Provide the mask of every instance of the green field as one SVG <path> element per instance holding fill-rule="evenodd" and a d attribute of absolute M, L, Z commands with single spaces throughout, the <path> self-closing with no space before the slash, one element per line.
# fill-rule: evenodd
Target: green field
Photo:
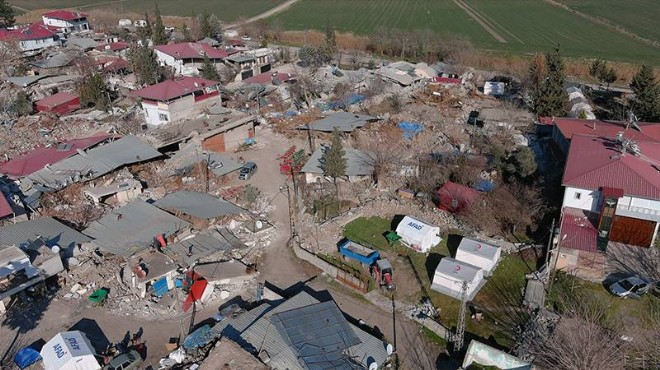
<path fill-rule="evenodd" d="M 579 12 L 605 20 L 612 24 L 618 25 L 626 30 L 644 38 L 654 41 L 660 42 L 660 2 L 657 0 L 630 0 L 626 1 L 614 0 L 557 0 L 560 2 Z"/>
<path fill-rule="evenodd" d="M 660 65 L 660 49 L 629 38 L 607 27 L 587 20 L 569 11 L 549 4 L 541 0 L 462 0 L 463 7 L 453 0 L 302 0 L 285 12 L 275 16 L 281 20 L 286 28 L 302 30 L 311 28 L 322 29 L 327 23 L 341 31 L 349 31 L 367 35 L 380 27 L 413 30 L 429 29 L 445 35 L 458 34 L 465 35 L 479 48 L 517 54 L 546 51 L 559 41 L 565 54 L 574 57 L 596 57 L 614 60 L 651 62 Z M 637 12 L 644 18 L 644 10 L 640 7 Z"/>
<path fill-rule="evenodd" d="M 159 9 L 163 15 L 190 16 L 193 12 L 198 13 L 206 10 L 215 14 L 223 21 L 234 21 L 241 17 L 247 18 L 264 12 L 281 4 L 285 0 L 196 0 L 192 1 L 172 0 L 140 0 L 110 1 L 98 0 L 94 1 L 86 0 L 8 0 L 12 4 L 19 8 L 28 10 L 48 8 L 75 8 L 84 11 L 85 9 L 104 8 L 116 9 L 122 12 L 129 12 L 142 13 L 153 10 L 154 3 L 158 3 Z"/>
<path fill-rule="evenodd" d="M 301 0 L 292 7 L 269 19 L 281 21 L 285 28 L 293 30 L 324 29 L 328 24 L 341 32 L 351 32 L 361 35 L 368 35 L 380 28 L 407 30 L 431 30 L 445 36 L 462 35 L 470 39 L 477 48 L 515 55 L 549 51 L 557 42 L 561 44 L 564 54 L 571 57 L 603 58 L 609 60 L 649 63 L 660 66 L 660 48 L 629 37 L 607 26 L 587 19 L 571 11 L 542 0 Z M 280 4 L 286 0 L 202 0 L 187 2 L 179 0 L 117 0 L 113 1 L 95 0 L 8 0 L 20 9 L 55 8 L 73 7 L 82 10 L 96 8 L 110 8 L 125 12 L 141 13 L 152 8 L 156 1 L 164 15 L 188 16 L 195 12 L 208 11 L 216 14 L 222 20 L 228 22 L 262 13 Z M 660 29 L 657 25 L 660 18 L 660 0 L 555 0 L 587 15 L 604 19 L 612 25 L 650 40 L 660 41 Z"/>

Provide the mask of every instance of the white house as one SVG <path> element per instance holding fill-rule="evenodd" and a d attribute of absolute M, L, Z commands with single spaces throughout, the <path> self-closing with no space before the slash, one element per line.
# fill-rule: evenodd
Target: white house
<path fill-rule="evenodd" d="M 609 241 L 619 242 L 625 244 L 646 247 L 652 246 L 656 240 L 660 218 L 660 141 L 631 140 L 627 138 L 628 133 L 622 132 L 613 138 L 584 135 L 573 135 L 571 141 L 562 182 L 565 190 L 562 208 L 561 247 L 583 251 L 594 252 L 605 250 Z"/>
<path fill-rule="evenodd" d="M 239 54 L 235 54 L 225 58 L 227 64 L 235 66 L 240 71 L 236 77 L 236 81 L 241 81 L 271 70 L 272 54 L 271 50 L 268 48 L 261 48 L 257 49 L 244 51 Z"/>
<path fill-rule="evenodd" d="M 54 32 L 50 30 L 44 25 L 40 23 L 34 23 L 26 26 L 12 29 L 0 29 L 0 42 L 2 42 L 4 47 L 10 48 L 15 45 L 21 51 L 26 52 L 35 51 L 50 47 L 61 45 L 61 41 L 58 35 Z"/>
<path fill-rule="evenodd" d="M 216 67 L 223 64 L 225 59 L 236 52 L 235 50 L 215 48 L 206 43 L 199 42 L 195 43 L 191 42 L 164 45 L 159 45 L 154 48 L 156 55 L 161 66 L 168 66 L 172 68 L 175 73 L 187 76 L 193 76 L 198 74 L 200 69 L 203 65 L 205 55 Z"/>
<path fill-rule="evenodd" d="M 65 34 L 86 31 L 90 29 L 87 18 L 87 14 L 69 10 L 56 10 L 42 14 L 43 24 L 49 28 Z"/>
<path fill-rule="evenodd" d="M 141 103 L 147 124 L 153 126 L 179 121 L 192 118 L 204 108 L 212 105 L 221 103 L 220 82 L 194 77 L 182 77 L 176 79 L 168 80 L 131 92 L 131 95 L 141 98 Z"/>

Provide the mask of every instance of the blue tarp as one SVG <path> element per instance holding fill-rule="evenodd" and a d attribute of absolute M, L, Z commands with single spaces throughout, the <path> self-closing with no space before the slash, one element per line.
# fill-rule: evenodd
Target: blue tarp
<path fill-rule="evenodd" d="M 202 347 L 209 343 L 215 339 L 215 333 L 211 329 L 210 325 L 204 325 L 194 331 L 185 338 L 182 345 L 185 350 L 188 350 Z"/>
<path fill-rule="evenodd" d="M 474 189 L 484 192 L 490 192 L 494 190 L 496 185 L 492 182 L 488 180 L 480 180 L 474 185 Z"/>
<path fill-rule="evenodd" d="M 357 104 L 365 100 L 367 98 L 363 95 L 357 94 L 352 94 L 344 99 L 338 101 L 327 103 L 326 108 L 330 110 L 344 109 L 352 105 Z"/>
<path fill-rule="evenodd" d="M 21 370 L 35 363 L 40 360 L 41 360 L 41 356 L 39 352 L 34 349 L 30 347 L 25 347 L 17 352 L 14 358 L 14 362 L 18 365 Z"/>
<path fill-rule="evenodd" d="M 399 128 L 403 130 L 403 135 L 405 139 L 411 140 L 421 132 L 424 130 L 424 126 L 422 124 L 411 122 L 403 121 L 398 124 Z"/>
<path fill-rule="evenodd" d="M 154 293 L 157 297 L 161 297 L 165 295 L 169 290 L 167 281 L 168 280 L 164 277 L 154 282 L 153 287 Z"/>

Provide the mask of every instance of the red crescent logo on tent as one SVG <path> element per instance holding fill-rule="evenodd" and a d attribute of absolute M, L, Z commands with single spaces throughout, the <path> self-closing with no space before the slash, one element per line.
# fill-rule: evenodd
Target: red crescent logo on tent
<path fill-rule="evenodd" d="M 482 248 L 482 246 L 479 242 L 477 245 L 477 248 L 478 250 Z"/>
<path fill-rule="evenodd" d="M 461 266 L 460 265 L 456 265 L 455 271 L 460 271 L 461 270 Z"/>

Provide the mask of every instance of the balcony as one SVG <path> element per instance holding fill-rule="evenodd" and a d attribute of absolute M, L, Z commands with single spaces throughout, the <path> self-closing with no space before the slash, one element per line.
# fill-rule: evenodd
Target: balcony
<path fill-rule="evenodd" d="M 617 204 L 616 215 L 634 218 L 653 221 L 660 222 L 660 211 L 658 210 L 640 207 L 632 206 L 624 204 Z"/>

